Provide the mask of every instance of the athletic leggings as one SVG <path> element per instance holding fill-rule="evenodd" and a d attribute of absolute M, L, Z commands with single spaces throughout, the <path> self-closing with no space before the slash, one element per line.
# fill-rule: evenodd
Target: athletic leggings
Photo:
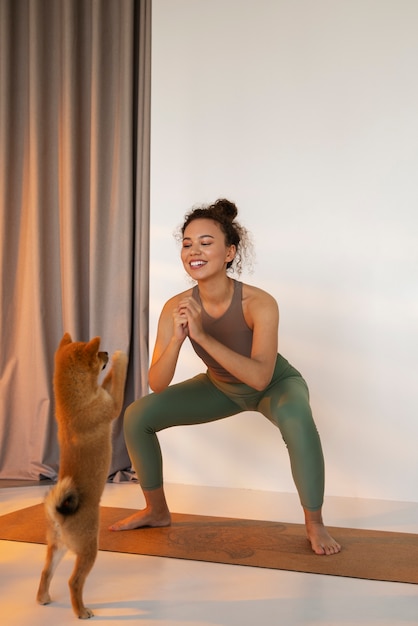
<path fill-rule="evenodd" d="M 260 392 L 244 384 L 218 382 L 208 373 L 198 375 L 190 380 L 169 386 L 162 392 L 149 394 L 131 404 L 125 412 L 124 429 L 127 448 L 141 486 L 144 491 L 156 489 L 163 485 L 162 459 L 160 447 L 156 433 L 172 426 L 200 424 L 218 420 L 245 411 L 258 411 L 270 420 L 280 431 L 289 453 L 292 473 L 302 506 L 311 512 L 320 509 L 323 503 L 324 483 L 324 463 L 320 439 L 312 416 L 307 385 L 301 375 L 279 354 L 272 380 L 266 389 Z"/>

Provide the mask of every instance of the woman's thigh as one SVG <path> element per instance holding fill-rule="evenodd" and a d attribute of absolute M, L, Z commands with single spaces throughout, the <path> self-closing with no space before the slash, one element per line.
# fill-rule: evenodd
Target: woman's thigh
<path fill-rule="evenodd" d="M 173 426 L 184 425 L 190 425 L 215 421 L 238 413 L 242 410 L 239 406 L 213 385 L 204 373 L 189 380 L 170 386 L 161 393 L 153 393 L 140 399 L 127 408 L 127 418 L 136 422 L 141 422 L 144 429 L 156 432 Z"/>

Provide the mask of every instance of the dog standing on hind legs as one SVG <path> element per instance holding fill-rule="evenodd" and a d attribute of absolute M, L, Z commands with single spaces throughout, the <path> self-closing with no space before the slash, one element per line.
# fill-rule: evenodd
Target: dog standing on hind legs
<path fill-rule="evenodd" d="M 96 337 L 88 342 L 74 342 L 67 332 L 63 337 L 55 354 L 54 389 L 60 451 L 60 466 L 57 484 L 49 491 L 45 500 L 45 506 L 48 525 L 47 537 L 48 543 L 46 561 L 41 576 L 37 597 L 39 604 L 47 604 L 51 602 L 49 591 L 50 583 L 55 569 L 68 549 L 75 553 L 76 561 L 69 583 L 72 607 L 77 617 L 84 619 L 92 617 L 94 613 L 83 604 L 83 589 L 85 581 L 94 564 L 98 552 L 99 507 L 111 460 L 111 423 L 122 411 L 128 358 L 122 351 L 116 351 L 112 357 L 112 367 L 100 386 L 98 382 L 99 374 L 108 362 L 108 353 L 99 351 L 101 337 Z"/>

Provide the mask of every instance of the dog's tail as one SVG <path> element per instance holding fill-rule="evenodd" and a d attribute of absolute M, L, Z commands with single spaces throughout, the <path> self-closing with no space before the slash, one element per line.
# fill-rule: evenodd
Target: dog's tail
<path fill-rule="evenodd" d="M 68 476 L 63 478 L 51 489 L 46 498 L 45 505 L 50 516 L 54 518 L 56 511 L 65 517 L 73 514 L 79 509 L 80 499 L 79 493 L 71 477 Z"/>

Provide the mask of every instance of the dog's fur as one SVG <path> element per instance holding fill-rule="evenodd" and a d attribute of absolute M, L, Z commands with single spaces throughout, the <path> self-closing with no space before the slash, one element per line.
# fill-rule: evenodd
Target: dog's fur
<path fill-rule="evenodd" d="M 98 549 L 99 505 L 109 469 L 111 458 L 111 423 L 121 412 L 123 401 L 127 367 L 127 357 L 122 351 L 115 352 L 112 358 L 112 368 L 100 386 L 97 378 L 109 359 L 106 352 L 99 352 L 100 336 L 88 342 L 74 342 L 67 332 L 63 337 L 55 354 L 54 389 L 60 451 L 60 466 L 57 484 L 51 489 L 44 501 L 48 523 L 48 544 L 46 561 L 41 577 L 37 597 L 39 604 L 46 604 L 50 602 L 49 586 L 56 567 L 68 548 L 76 554 L 76 563 L 69 582 L 72 606 L 77 618 L 90 618 L 94 613 L 84 606 L 82 594 L 85 581 L 95 561 Z"/>

